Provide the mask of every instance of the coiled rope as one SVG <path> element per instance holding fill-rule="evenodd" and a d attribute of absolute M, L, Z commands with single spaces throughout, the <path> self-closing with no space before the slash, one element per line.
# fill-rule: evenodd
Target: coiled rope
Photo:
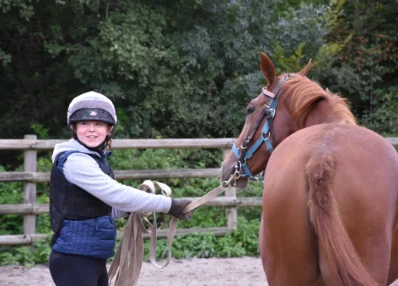
<path fill-rule="evenodd" d="M 167 266 L 171 259 L 171 249 L 177 226 L 178 218 L 173 217 L 171 221 L 167 239 L 168 253 L 168 257 L 160 265 L 156 260 L 156 243 L 157 239 L 156 232 L 157 227 L 155 213 L 153 216 L 153 224 L 146 218 L 152 213 L 131 213 L 129 217 L 115 257 L 108 271 L 109 283 L 115 278 L 115 286 L 136 286 L 141 270 L 144 255 L 143 238 L 143 234 L 150 233 L 150 254 L 149 259 L 155 267 L 161 269 Z M 231 183 L 239 178 L 239 173 L 235 172 L 235 174 L 231 175 L 230 179 L 200 198 L 192 202 L 183 209 L 183 214 L 195 209 L 206 202 L 214 198 L 223 192 L 227 191 L 231 187 Z M 171 191 L 170 187 L 162 183 L 154 181 L 146 180 L 137 189 L 155 194 L 156 192 L 156 186 L 160 188 L 162 194 L 169 197 L 171 196 Z"/>

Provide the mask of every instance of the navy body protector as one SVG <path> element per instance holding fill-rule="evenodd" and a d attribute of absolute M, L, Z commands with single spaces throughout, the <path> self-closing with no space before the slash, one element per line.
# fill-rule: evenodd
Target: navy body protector
<path fill-rule="evenodd" d="M 57 239 L 63 226 L 64 220 L 83 220 L 105 216 L 110 216 L 113 208 L 102 201 L 81 188 L 69 182 L 65 177 L 63 170 L 63 165 L 70 154 L 77 153 L 82 153 L 78 151 L 68 151 L 58 155 L 52 167 L 50 183 L 50 219 L 51 227 L 54 232 L 51 242 L 51 246 L 53 246 Z M 96 161 L 103 172 L 114 179 L 114 173 L 106 161 L 105 156 L 101 157 L 92 154 L 84 153 L 90 156 Z"/>

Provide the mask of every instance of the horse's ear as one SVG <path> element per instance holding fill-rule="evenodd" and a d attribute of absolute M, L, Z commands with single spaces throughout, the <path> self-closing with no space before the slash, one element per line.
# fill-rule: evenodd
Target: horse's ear
<path fill-rule="evenodd" d="M 312 59 L 310 59 L 306 66 L 298 73 L 305 76 L 306 76 L 311 66 Z"/>
<path fill-rule="evenodd" d="M 268 56 L 261 52 L 260 53 L 260 67 L 262 72 L 268 83 L 268 85 L 272 85 L 274 81 L 276 73 L 274 66 L 272 62 Z"/>

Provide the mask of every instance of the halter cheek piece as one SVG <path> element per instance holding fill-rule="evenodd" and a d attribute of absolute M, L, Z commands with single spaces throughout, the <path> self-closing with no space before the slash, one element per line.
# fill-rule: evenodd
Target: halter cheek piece
<path fill-rule="evenodd" d="M 272 153 L 274 149 L 270 140 L 272 135 L 271 133 L 272 123 L 275 116 L 277 106 L 279 101 L 281 88 L 284 83 L 293 75 L 287 73 L 278 83 L 272 92 L 267 90 L 266 88 L 262 88 L 262 95 L 266 96 L 268 99 L 261 112 L 260 116 L 257 120 L 251 133 L 244 141 L 241 147 L 237 149 L 236 143 L 233 144 L 232 150 L 238 160 L 235 166 L 235 172 L 233 173 L 239 172 L 241 177 L 248 177 L 251 181 L 263 180 L 263 175 L 261 175 L 259 179 L 254 176 L 250 171 L 246 163 L 248 159 L 250 159 L 260 146 L 264 143 L 269 153 Z M 260 124 L 264 117 L 266 117 L 266 120 L 262 128 L 261 133 L 262 133 L 258 140 L 248 149 L 248 146 L 257 130 Z M 242 169 L 244 171 L 240 173 Z"/>

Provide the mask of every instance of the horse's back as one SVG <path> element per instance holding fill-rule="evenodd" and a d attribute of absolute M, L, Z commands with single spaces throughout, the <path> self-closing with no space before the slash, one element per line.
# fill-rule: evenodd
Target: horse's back
<path fill-rule="evenodd" d="M 290 136 L 280 144 L 271 157 L 267 166 L 266 173 L 273 173 L 272 169 L 287 168 L 286 163 L 288 162 L 299 168 L 308 163 L 310 159 L 325 156 L 329 156 L 333 157 L 336 163 L 336 169 L 335 184 L 341 181 L 355 189 L 359 188 L 363 189 L 361 193 L 365 196 L 367 191 L 374 192 L 378 189 L 392 189 L 398 186 L 398 155 L 396 151 L 393 147 L 387 140 L 371 130 L 356 125 L 338 124 L 322 124 L 303 129 L 295 133 Z M 383 188 L 376 188 L 376 190 L 371 190 L 363 183 L 374 185 L 383 186 Z M 297 168 L 290 171 L 296 172 Z M 379 190 L 381 193 L 385 190 Z M 271 178 L 274 174 L 270 174 Z"/>
<path fill-rule="evenodd" d="M 342 223 L 361 260 L 376 281 L 385 285 L 390 258 L 391 240 L 391 231 L 395 222 L 396 205 L 398 188 L 398 157 L 394 148 L 384 138 L 369 130 L 355 125 L 339 124 L 323 124 L 303 129 L 286 138 L 276 149 L 270 159 L 266 168 L 263 201 L 263 213 L 261 230 L 262 252 L 269 254 L 262 255 L 264 267 L 271 285 L 288 285 L 292 283 L 296 285 L 314 285 L 318 282 L 327 284 L 328 269 L 322 258 L 322 249 L 317 249 L 318 238 L 312 228 L 309 208 L 311 184 L 321 186 L 330 184 L 332 194 L 337 206 Z M 299 278 L 294 281 L 286 276 Z"/>

